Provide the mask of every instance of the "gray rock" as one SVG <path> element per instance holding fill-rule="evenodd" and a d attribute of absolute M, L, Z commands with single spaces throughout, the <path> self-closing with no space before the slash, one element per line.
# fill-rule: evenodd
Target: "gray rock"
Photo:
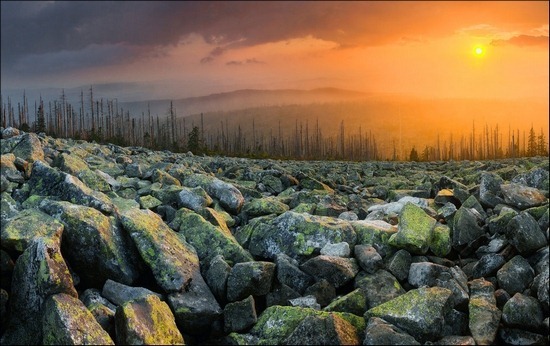
<path fill-rule="evenodd" d="M 15 156 L 23 159 L 27 161 L 32 162 L 40 160 L 44 160 L 44 152 L 39 138 L 36 134 L 32 133 L 26 133 L 21 135 L 20 140 L 16 145 L 11 151 Z"/>
<path fill-rule="evenodd" d="M 410 335 L 394 325 L 378 317 L 371 317 L 367 322 L 366 336 L 363 342 L 363 345 L 421 345 L 418 341 Z"/>
<path fill-rule="evenodd" d="M 495 340 L 498 329 L 501 316 L 501 312 L 496 305 L 496 300 L 494 296 L 494 287 L 490 282 L 483 279 L 477 279 L 469 282 L 470 290 L 470 300 L 468 305 L 469 315 L 469 326 L 470 332 L 477 344 L 492 344 Z"/>
<path fill-rule="evenodd" d="M 92 314 L 95 319 L 105 331 L 107 331 L 113 339 L 115 335 L 115 316 L 116 306 L 103 297 L 98 289 L 89 288 L 82 293 L 79 298 L 86 307 Z"/>
<path fill-rule="evenodd" d="M 359 271 L 359 267 L 355 259 L 346 258 L 322 255 L 319 255 L 304 262 L 300 267 L 301 270 L 310 275 L 316 280 L 325 279 L 336 288 L 338 288 L 344 285 L 353 279 Z"/>
<path fill-rule="evenodd" d="M 481 203 L 493 209 L 495 206 L 504 202 L 502 198 L 501 188 L 500 187 L 503 182 L 502 178 L 496 174 L 488 172 L 482 172 L 481 177 L 480 186 L 480 190 L 479 194 Z"/>
<path fill-rule="evenodd" d="M 184 186 L 195 187 L 200 186 L 211 196 L 219 200 L 223 208 L 231 213 L 236 214 L 240 211 L 244 203 L 244 198 L 241 193 L 236 187 L 217 178 L 209 176 L 196 174 L 186 178 L 184 181 Z"/>
<path fill-rule="evenodd" d="M 357 288 L 349 293 L 338 298 L 334 300 L 322 310 L 327 311 L 334 311 L 351 313 L 359 316 L 363 316 L 367 309 L 367 298 L 366 293 L 362 288 Z"/>
<path fill-rule="evenodd" d="M 42 331 L 43 333 L 42 344 L 47 345 L 64 345 L 92 344 L 113 345 L 115 344 L 109 335 L 95 319 L 92 314 L 80 300 L 70 295 L 63 293 L 59 293 L 49 297 L 44 303 L 42 322 Z"/>
<path fill-rule="evenodd" d="M 166 292 L 178 292 L 187 286 L 199 271 L 199 259 L 193 248 L 188 244 L 175 232 L 166 225 L 158 215 L 149 210 L 143 210 L 132 208 L 121 209 L 119 217 L 124 228 L 130 235 L 136 246 L 141 257 L 145 263 L 151 270 L 156 281 Z"/>
<path fill-rule="evenodd" d="M 166 303 L 161 301 L 154 294 L 149 296 L 135 300 L 130 301 L 117 308 L 115 319 L 117 344 L 184 344 L 183 336 L 176 326 L 174 316 Z"/>
<path fill-rule="evenodd" d="M 387 302 L 405 293 L 406 293 L 397 279 L 390 273 L 384 270 L 379 270 L 373 274 L 367 274 L 363 276 L 357 276 L 354 287 L 363 289 L 366 292 L 368 309 L 373 308 L 379 305 Z"/>
<path fill-rule="evenodd" d="M 337 315 L 330 315 L 326 316 L 320 315 L 310 315 L 303 319 L 286 339 L 283 344 L 292 345 L 309 345 L 313 344 L 324 345 L 352 345 L 360 343 L 359 336 L 354 326 L 349 322 Z"/>
<path fill-rule="evenodd" d="M 204 276 L 203 276 L 206 282 L 214 295 L 219 302 L 224 302 L 226 298 L 227 294 L 227 282 L 229 275 L 231 271 L 231 267 L 225 261 L 222 255 L 216 255 L 210 262 L 210 264 Z"/>
<path fill-rule="evenodd" d="M 138 277 L 140 273 L 138 269 L 134 264 L 138 258 L 132 246 L 131 241 L 118 225 L 114 217 L 109 218 L 93 208 L 77 205 L 62 201 L 46 201 L 41 204 L 41 209 L 60 220 L 64 226 L 62 249 L 67 259 L 80 275 L 81 279 L 91 286 L 100 286 L 108 279 L 115 279 L 126 284 L 132 284 Z"/>
<path fill-rule="evenodd" d="M 398 248 L 403 248 L 412 253 L 419 254 L 425 254 L 428 250 L 433 233 L 433 229 L 436 223 L 436 220 L 429 216 L 419 207 L 409 202 L 410 203 L 405 204 L 399 216 L 398 232 L 390 237 L 389 244 Z"/>
<path fill-rule="evenodd" d="M 168 294 L 167 301 L 175 317 L 178 326 L 182 333 L 193 335 L 205 335 L 212 329 L 216 322 L 221 320 L 223 312 L 219 304 L 201 275 L 197 271 L 188 286 L 181 291 L 176 293 Z"/>
<path fill-rule="evenodd" d="M 251 295 L 243 300 L 235 302 L 229 303 L 226 305 L 223 312 L 224 316 L 224 330 L 226 333 L 235 332 L 241 332 L 247 330 L 257 322 L 257 316 L 253 297 Z"/>
<path fill-rule="evenodd" d="M 407 279 L 412 261 L 412 257 L 409 252 L 403 249 L 397 250 L 397 252 L 387 259 L 386 264 L 386 269 L 394 275 L 398 280 L 403 281 Z"/>
<path fill-rule="evenodd" d="M 251 254 L 265 258 L 275 258 L 277 254 L 284 253 L 293 258 L 307 257 L 318 251 L 328 243 L 338 243 L 344 241 L 348 243 L 350 247 L 355 245 L 357 237 L 349 222 L 329 217 L 315 216 L 288 211 L 275 218 L 270 224 L 263 227 L 255 227 L 250 237 L 249 250 Z"/>
<path fill-rule="evenodd" d="M 501 185 L 501 189 L 504 196 L 505 202 L 521 210 L 541 205 L 548 202 L 548 200 L 542 192 L 538 189 L 522 185 L 512 183 L 510 184 L 505 184 Z"/>
<path fill-rule="evenodd" d="M 426 343 L 425 345 L 472 345 L 472 346 L 476 345 L 475 340 L 470 336 L 462 336 L 453 335 L 449 336 L 446 336 L 438 340 L 438 341 Z"/>
<path fill-rule="evenodd" d="M 445 317 L 451 309 L 450 303 L 451 291 L 445 288 L 433 287 L 429 288 L 423 287 L 422 288 L 414 289 L 389 301 L 368 310 L 365 315 L 365 320 L 374 317 L 378 317 L 392 324 L 408 333 L 420 342 L 441 338 L 443 333 L 444 323 Z"/>
<path fill-rule="evenodd" d="M 259 296 L 265 295 L 270 291 L 275 270 L 275 264 L 270 262 L 258 261 L 251 262 L 236 263 L 230 272 L 227 282 L 227 300 L 231 302 L 243 299 L 250 295 Z"/>
<path fill-rule="evenodd" d="M 472 278 L 477 279 L 477 278 L 494 276 L 495 274 L 506 262 L 505 258 L 502 255 L 494 253 L 488 253 L 490 254 L 483 255 L 478 262 L 474 265 L 472 273 Z"/>
<path fill-rule="evenodd" d="M 252 199 L 251 201 L 245 202 L 243 210 L 247 215 L 251 217 L 255 217 L 265 215 L 274 214 L 279 215 L 289 210 L 289 207 L 278 199 L 270 196 L 270 197 Z"/>
<path fill-rule="evenodd" d="M 209 196 L 203 188 L 198 186 L 199 187 L 191 188 L 183 187 L 178 196 L 178 206 L 187 208 L 197 212 L 202 208 L 210 206 L 213 202 L 212 198 Z"/>
<path fill-rule="evenodd" d="M 513 178 L 511 182 L 527 186 L 541 190 L 548 190 L 549 188 L 548 184 L 549 184 L 549 171 L 541 168 L 534 168 L 529 171 L 518 175 Z"/>
<path fill-rule="evenodd" d="M 290 305 L 293 306 L 298 307 L 309 308 L 317 310 L 320 310 L 320 305 L 317 301 L 315 296 L 313 295 L 305 295 L 307 296 L 294 298 L 289 300 Z"/>
<path fill-rule="evenodd" d="M 456 213 L 453 219 L 452 232 L 452 245 L 454 248 L 458 248 L 475 240 L 482 236 L 484 233 L 480 226 L 478 224 L 478 219 L 472 210 L 468 208 L 460 207 Z"/>
<path fill-rule="evenodd" d="M 12 280 L 12 289 L 10 297 L 10 304 L 12 311 L 18 312 L 12 316 L 6 332 L 1 339 L 1 344 L 37 344 L 42 342 L 42 325 L 36 321 L 42 321 L 43 307 L 44 302 L 49 296 L 59 293 L 65 293 L 74 297 L 78 295 L 73 285 L 73 281 L 66 264 L 62 256 L 57 242 L 39 237 L 33 240 L 18 259 L 15 264 Z"/>
<path fill-rule="evenodd" d="M 408 276 L 408 282 L 414 287 L 429 286 L 433 286 L 436 284 L 436 280 L 444 273 L 449 273 L 449 268 L 441 265 L 429 262 L 417 262 L 411 264 Z"/>
<path fill-rule="evenodd" d="M 312 284 L 314 280 L 310 275 L 302 271 L 298 266 L 298 262 L 295 260 L 284 254 L 279 254 L 276 259 L 276 272 L 277 280 L 281 283 L 291 288 L 297 292 L 302 293 L 304 292 L 306 288 Z"/>
<path fill-rule="evenodd" d="M 297 298 L 301 296 L 298 292 L 288 286 L 284 284 L 279 283 L 274 285 L 272 289 L 266 296 L 266 303 L 267 307 L 275 305 L 288 306 L 290 304 L 289 300 Z"/>
<path fill-rule="evenodd" d="M 498 335 L 502 342 L 508 345 L 539 345 L 548 344 L 548 336 L 535 333 L 526 330 L 511 328 L 500 328 Z"/>
<path fill-rule="evenodd" d="M 350 247 L 348 243 L 346 242 L 342 242 L 338 243 L 334 243 L 336 244 L 328 243 L 325 246 L 321 248 L 320 253 L 322 255 L 341 257 L 349 257 L 350 255 Z"/>
<path fill-rule="evenodd" d="M 160 294 L 152 291 L 143 287 L 134 287 L 125 285 L 109 279 L 105 283 L 102 290 L 102 296 L 108 299 L 113 303 L 120 306 L 129 301 L 146 297 L 150 295 L 154 295 L 158 297 L 162 300 L 164 300 L 163 296 Z"/>
<path fill-rule="evenodd" d="M 526 212 L 522 212 L 516 216 L 508 223 L 506 235 L 510 244 L 511 244 L 523 255 L 528 255 L 547 245 L 547 241 L 545 236 L 540 229 L 535 219 L 531 215 Z"/>
<path fill-rule="evenodd" d="M 520 255 L 517 255 L 509 261 L 497 272 L 497 276 L 499 287 L 505 290 L 511 295 L 513 295 L 519 292 L 523 292 L 532 282 L 535 276 L 534 271 L 527 260 Z"/>
<path fill-rule="evenodd" d="M 308 296 L 311 295 L 315 296 L 317 302 L 323 307 L 327 306 L 336 296 L 336 290 L 333 285 L 329 283 L 326 279 L 321 279 L 321 280 L 308 287 L 304 292 L 304 296 Z"/>
<path fill-rule="evenodd" d="M 373 246 L 367 245 L 356 245 L 354 248 L 354 253 L 360 267 L 368 273 L 375 273 L 379 269 L 383 269 L 384 265 L 383 259 Z"/>
<path fill-rule="evenodd" d="M 502 320 L 508 327 L 516 327 L 521 329 L 536 330 L 542 325 L 543 319 L 543 310 L 536 298 L 518 293 L 516 293 L 507 301 L 502 310 Z"/>

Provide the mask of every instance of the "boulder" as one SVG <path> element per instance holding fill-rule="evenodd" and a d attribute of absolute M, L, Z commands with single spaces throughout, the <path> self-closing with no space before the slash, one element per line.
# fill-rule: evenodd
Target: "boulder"
<path fill-rule="evenodd" d="M 124 304 L 129 301 L 144 298 L 150 295 L 154 295 L 158 297 L 162 300 L 164 300 L 163 296 L 160 294 L 152 291 L 143 287 L 136 287 L 128 286 L 118 282 L 108 279 L 105 283 L 102 290 L 102 296 L 106 298 L 111 302 L 119 306 Z"/>
<path fill-rule="evenodd" d="M 370 309 L 394 299 L 406 293 L 397 279 L 390 273 L 384 270 L 379 270 L 373 274 L 366 274 L 362 276 L 357 276 L 354 287 L 363 289 L 366 293 L 368 308 Z"/>
<path fill-rule="evenodd" d="M 212 205 L 213 201 L 212 199 L 201 186 L 193 188 L 183 187 L 178 196 L 178 206 L 187 208 L 197 212 L 202 208 Z"/>
<path fill-rule="evenodd" d="M 541 306 L 536 298 L 518 293 L 516 293 L 507 301 L 502 310 L 502 320 L 507 326 L 535 331 L 542 325 L 544 314 Z"/>
<path fill-rule="evenodd" d="M 265 295 L 270 291 L 275 271 L 275 264 L 270 262 L 258 261 L 248 262 L 238 263 L 234 265 L 229 275 L 227 282 L 227 300 L 231 302 L 243 299 L 250 295 L 257 296 L 261 296 Z"/>
<path fill-rule="evenodd" d="M 337 315 L 330 315 L 326 316 L 320 315 L 311 315 L 304 318 L 296 327 L 283 343 L 287 345 L 309 345 L 313 344 L 326 345 L 356 345 L 360 343 L 358 332 L 352 324 L 344 319 Z"/>
<path fill-rule="evenodd" d="M 184 344 L 183 336 L 176 326 L 174 316 L 166 303 L 159 300 L 160 299 L 152 294 L 143 298 L 127 302 L 117 308 L 115 319 L 117 343 L 122 344 Z"/>
<path fill-rule="evenodd" d="M 229 275 L 231 271 L 231 268 L 224 259 L 222 255 L 216 255 L 210 262 L 207 270 L 203 277 L 210 288 L 212 292 L 216 298 L 218 302 L 225 302 L 227 295 L 227 282 Z"/>
<path fill-rule="evenodd" d="M 346 242 L 342 242 L 333 244 L 332 243 L 328 243 L 320 250 L 320 254 L 323 255 L 341 257 L 349 257 L 350 255 L 350 247 L 348 243 Z"/>
<path fill-rule="evenodd" d="M 508 240 L 518 251 L 521 255 L 528 255 L 547 245 L 546 237 L 539 227 L 535 219 L 531 215 L 524 211 L 512 218 L 512 220 L 507 224 L 506 235 Z"/>
<path fill-rule="evenodd" d="M 235 332 L 241 332 L 247 330 L 257 322 L 257 316 L 253 297 L 251 295 L 240 301 L 233 302 L 226 305 L 223 312 L 224 316 L 224 330 L 226 333 Z"/>
<path fill-rule="evenodd" d="M 194 187 L 200 186 L 211 196 L 219 200 L 223 208 L 231 213 L 236 214 L 240 211 L 244 203 L 244 198 L 240 191 L 234 186 L 217 178 L 205 175 L 197 174 L 186 177 L 183 183 L 183 186 Z"/>
<path fill-rule="evenodd" d="M 367 309 L 367 296 L 365 290 L 358 288 L 349 293 L 338 298 L 334 300 L 322 310 L 326 311 L 330 311 L 345 312 L 354 314 L 359 316 L 363 316 Z"/>
<path fill-rule="evenodd" d="M 306 273 L 301 270 L 297 261 L 288 256 L 284 254 L 279 254 L 276 258 L 276 275 L 278 282 L 286 285 L 296 291 L 296 292 L 303 293 L 305 289 L 313 283 L 313 277 Z"/>
<path fill-rule="evenodd" d="M 478 218 L 475 213 L 475 209 L 471 209 L 461 206 L 457 211 L 453 218 L 452 231 L 452 246 L 455 248 L 459 248 L 481 237 L 484 233 L 482 229 L 478 224 Z"/>
<path fill-rule="evenodd" d="M 96 320 L 92 314 L 80 300 L 70 295 L 64 293 L 60 293 L 51 296 L 44 302 L 42 322 L 42 327 L 43 335 L 42 344 L 47 345 L 73 345 L 90 344 L 113 345 L 115 344 L 109 335 Z"/>
<path fill-rule="evenodd" d="M 476 343 L 485 345 L 492 344 L 495 340 L 498 329 L 501 316 L 501 311 L 497 308 L 493 285 L 482 278 L 469 282 L 470 292 L 470 298 L 468 306 L 469 316 L 469 326 L 470 332 Z"/>
<path fill-rule="evenodd" d="M 365 314 L 365 320 L 369 319 L 373 317 L 378 317 L 392 324 L 408 333 L 420 342 L 424 342 L 428 340 L 435 340 L 442 337 L 445 320 L 445 316 L 451 309 L 449 298 L 453 295 L 451 291 L 445 288 L 435 287 L 422 287 L 420 288 L 411 290 L 406 293 L 375 307 L 368 310 Z"/>
<path fill-rule="evenodd" d="M 400 249 L 391 256 L 387 258 L 386 263 L 386 269 L 392 274 L 400 281 L 404 281 L 407 279 L 412 261 L 412 257 L 409 252 L 403 249 Z"/>
<path fill-rule="evenodd" d="M 520 255 L 517 255 L 504 264 L 498 271 L 496 276 L 497 276 L 499 287 L 503 289 L 511 295 L 524 292 L 525 289 L 531 285 L 535 276 L 535 273 L 527 260 Z"/>
<path fill-rule="evenodd" d="M 504 196 L 505 203 L 522 210 L 532 207 L 536 207 L 548 202 L 548 200 L 542 192 L 538 189 L 522 185 L 513 183 L 509 184 L 505 184 L 501 185 L 501 189 Z"/>
<path fill-rule="evenodd" d="M 344 285 L 353 279 L 359 271 L 359 266 L 354 258 L 345 258 L 332 256 L 320 255 L 308 260 L 301 265 L 300 264 L 300 269 L 311 276 L 316 280 L 325 279 L 336 288 L 338 288 Z"/>
<path fill-rule="evenodd" d="M 482 172 L 481 177 L 479 190 L 479 194 L 481 203 L 493 209 L 495 206 L 504 202 L 503 197 L 502 199 L 501 185 L 503 181 L 501 177 L 494 173 L 486 172 Z"/>
<path fill-rule="evenodd" d="M 368 273 L 372 273 L 371 274 L 384 267 L 383 259 L 373 246 L 367 245 L 356 245 L 354 248 L 354 253 L 360 267 Z"/>
<path fill-rule="evenodd" d="M 265 215 L 274 214 L 279 215 L 289 210 L 289 205 L 285 204 L 278 199 L 274 197 L 267 197 L 263 198 L 256 198 L 244 203 L 243 211 L 250 217 L 255 217 Z"/>
<path fill-rule="evenodd" d="M 433 230 L 436 223 L 436 220 L 429 216 L 419 207 L 411 203 L 404 204 L 404 206 L 399 217 L 398 232 L 390 237 L 389 244 L 398 248 L 403 248 L 412 253 L 419 254 L 425 254 L 429 247 L 433 234 Z"/>
<path fill-rule="evenodd" d="M 413 337 L 401 329 L 390 323 L 378 317 L 372 317 L 368 320 L 365 339 L 363 341 L 363 345 L 420 345 L 420 343 Z"/>

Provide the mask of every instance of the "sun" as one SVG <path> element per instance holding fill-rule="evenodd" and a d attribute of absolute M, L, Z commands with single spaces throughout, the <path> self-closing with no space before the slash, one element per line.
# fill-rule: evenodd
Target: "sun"
<path fill-rule="evenodd" d="M 480 46 L 476 46 L 474 49 L 474 55 L 479 57 L 484 55 L 485 54 L 485 50 L 484 47 Z"/>

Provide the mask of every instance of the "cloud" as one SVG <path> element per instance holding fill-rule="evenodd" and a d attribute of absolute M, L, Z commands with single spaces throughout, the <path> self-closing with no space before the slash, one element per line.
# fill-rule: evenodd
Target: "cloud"
<path fill-rule="evenodd" d="M 549 47 L 549 36 L 539 35 L 540 36 L 524 35 L 518 35 L 512 37 L 508 39 L 500 39 L 491 41 L 491 45 L 495 46 L 512 45 L 521 47 L 530 46 L 534 46 Z"/>
<path fill-rule="evenodd" d="M 247 64 L 265 64 L 265 62 L 257 60 L 256 58 L 251 58 L 253 59 L 239 60 L 233 60 L 226 63 L 226 65 L 231 66 L 241 66 Z"/>

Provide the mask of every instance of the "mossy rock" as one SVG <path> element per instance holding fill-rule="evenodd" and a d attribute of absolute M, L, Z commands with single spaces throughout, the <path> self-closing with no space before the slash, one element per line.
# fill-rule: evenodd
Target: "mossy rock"
<path fill-rule="evenodd" d="M 77 176 L 81 172 L 89 169 L 88 165 L 81 158 L 76 155 L 71 155 L 64 153 L 62 153 L 54 160 L 53 165 L 55 167 L 59 167 L 61 171 L 73 175 Z"/>
<path fill-rule="evenodd" d="M 288 205 L 284 204 L 274 197 L 267 197 L 265 198 L 260 198 L 254 199 L 244 204 L 243 211 L 247 214 L 252 217 L 273 214 L 279 215 L 289 210 Z"/>
<path fill-rule="evenodd" d="M 42 211 L 35 209 L 25 209 L 12 218 L 1 231 L 2 248 L 9 250 L 14 250 L 19 252 L 23 252 L 31 242 L 35 238 L 41 237 L 52 240 L 59 245 L 61 241 L 61 237 L 64 227 L 62 223 Z"/>
<path fill-rule="evenodd" d="M 355 245 L 357 237 L 349 222 L 330 217 L 316 216 L 289 211 L 282 214 L 273 220 L 270 227 L 255 228 L 250 238 L 249 250 L 254 255 L 274 259 L 278 253 L 284 253 L 292 258 L 309 257 L 318 251 L 328 243 L 333 243 L 347 242 L 351 247 Z"/>
<path fill-rule="evenodd" d="M 43 337 L 42 342 L 45 345 L 67 345 L 90 344 L 113 345 L 115 344 L 109 335 L 95 319 L 92 314 L 81 301 L 76 298 L 66 294 L 61 293 L 50 296 L 44 303 L 44 312 L 42 320 Z"/>
<path fill-rule="evenodd" d="M 436 220 L 428 215 L 419 207 L 411 203 L 406 203 L 399 216 L 398 232 L 390 237 L 389 244 L 398 248 L 403 248 L 412 253 L 419 254 L 425 254 L 429 247 L 431 241 Z"/>
<path fill-rule="evenodd" d="M 451 310 L 450 299 L 452 293 L 449 289 L 437 287 L 423 287 L 411 290 L 406 293 L 373 308 L 367 311 L 365 315 L 365 321 L 372 317 L 378 317 L 402 329 L 420 341 L 436 340 L 443 336 L 445 319 L 445 315 Z"/>
<path fill-rule="evenodd" d="M 162 203 L 162 202 L 156 198 L 152 196 L 148 195 L 144 196 L 140 196 L 139 199 L 139 203 L 142 209 L 153 209 L 163 204 Z"/>
<path fill-rule="evenodd" d="M 168 227 L 158 215 L 149 210 L 143 210 L 132 208 L 119 210 L 120 220 L 125 230 L 129 233 L 135 244 L 141 257 L 147 266 L 151 269 L 157 283 L 167 292 L 177 292 L 184 288 L 199 269 L 199 261 L 197 255 L 192 247 L 183 240 L 178 234 Z"/>
<path fill-rule="evenodd" d="M 184 344 L 184 340 L 182 335 L 176 325 L 174 316 L 166 303 L 161 301 L 157 296 L 151 295 L 142 298 L 130 301 L 117 308 L 115 320 L 117 343 L 122 344 L 152 344 L 163 345 Z"/>
<path fill-rule="evenodd" d="M 450 253 L 451 249 L 451 235 L 450 228 L 446 225 L 441 224 L 437 223 L 433 230 L 433 236 L 430 243 L 430 249 L 432 253 L 439 257 L 445 257 Z"/>
<path fill-rule="evenodd" d="M 139 273 L 135 265 L 137 254 L 133 252 L 131 241 L 118 225 L 114 217 L 108 217 L 93 208 L 77 205 L 63 201 L 46 201 L 41 206 L 42 210 L 59 219 L 65 227 L 62 246 L 64 254 L 86 284 L 94 286 L 101 286 L 108 279 L 116 280 L 125 284 L 131 284 L 138 278 Z"/>
<path fill-rule="evenodd" d="M 361 288 L 357 288 L 351 292 L 335 300 L 323 309 L 324 311 L 343 312 L 351 313 L 359 316 L 363 316 L 367 309 L 367 299 L 365 291 Z"/>
<path fill-rule="evenodd" d="M 376 247 L 377 251 L 389 253 L 393 251 L 389 243 L 390 237 L 397 232 L 397 227 L 381 220 L 359 220 L 349 222 L 357 235 L 357 245 L 370 245 Z"/>
<path fill-rule="evenodd" d="M 233 235 L 229 232 L 213 225 L 207 221 L 200 215 L 185 208 L 182 208 L 177 211 L 174 219 L 171 224 L 172 228 L 178 230 L 195 249 L 201 261 L 211 258 L 219 254 L 223 256 L 229 264 L 252 261 L 252 257 L 246 250 L 242 248 Z"/>

